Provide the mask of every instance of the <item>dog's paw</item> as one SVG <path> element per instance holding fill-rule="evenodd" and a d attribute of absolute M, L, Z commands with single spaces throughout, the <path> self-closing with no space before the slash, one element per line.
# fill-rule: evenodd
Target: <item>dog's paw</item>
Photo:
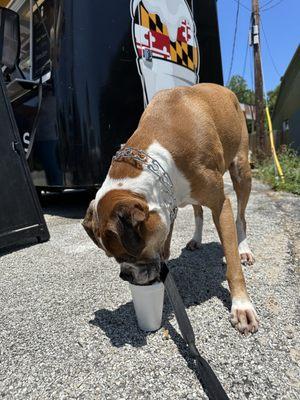
<path fill-rule="evenodd" d="M 186 249 L 192 251 L 199 249 L 201 246 L 201 242 L 198 241 L 194 239 L 191 239 L 186 245 Z"/>
<path fill-rule="evenodd" d="M 245 299 L 233 299 L 232 304 L 230 317 L 230 321 L 233 327 L 237 329 L 241 333 L 246 335 L 249 333 L 255 333 L 258 329 L 259 322 L 258 317 L 253 305 L 249 300 Z"/>
<path fill-rule="evenodd" d="M 255 260 L 252 252 L 251 251 L 246 238 L 240 242 L 238 248 L 240 256 L 241 264 L 246 265 L 253 265 Z"/>
<path fill-rule="evenodd" d="M 250 250 L 249 252 L 246 252 L 240 253 L 240 258 L 242 266 L 243 265 L 253 265 L 255 261 L 253 254 Z"/>

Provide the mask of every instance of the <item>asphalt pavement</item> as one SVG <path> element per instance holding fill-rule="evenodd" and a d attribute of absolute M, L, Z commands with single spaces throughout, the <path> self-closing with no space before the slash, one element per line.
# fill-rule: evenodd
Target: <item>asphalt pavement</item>
<path fill-rule="evenodd" d="M 86 193 L 69 193 L 46 196 L 43 201 L 45 215 L 51 236 L 50 242 L 5 251 L 0 258 L 0 399 L 117 399 L 207 399 L 195 375 L 192 360 L 180 335 L 174 315 L 166 298 L 164 307 L 163 327 L 155 333 L 148 334 L 138 330 L 128 285 L 119 279 L 119 268 L 115 261 L 106 257 L 87 236 L 79 223 L 89 202 Z M 228 320 L 230 302 L 222 251 L 209 211 L 204 209 L 205 222 L 202 248 L 192 253 L 184 249 L 193 232 L 193 212 L 191 207 L 180 210 L 176 221 L 169 264 L 185 304 L 196 335 L 197 345 L 202 355 L 211 365 L 231 399 L 270 400 L 300 400 L 299 279 L 300 235 L 299 231 L 300 211 L 299 197 L 289 194 L 271 192 L 265 185 L 255 181 L 247 213 L 249 241 L 256 259 L 254 266 L 244 268 L 248 289 L 260 317 L 260 327 L 257 334 L 244 337 L 232 328 Z M 234 199 L 230 182 L 227 176 L 226 191 Z M 165 340 L 165 329 L 169 331 L 169 339 Z"/>

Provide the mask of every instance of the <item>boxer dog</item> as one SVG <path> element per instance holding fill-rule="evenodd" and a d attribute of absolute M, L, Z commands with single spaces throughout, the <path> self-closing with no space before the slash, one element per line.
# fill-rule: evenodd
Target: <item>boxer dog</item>
<path fill-rule="evenodd" d="M 218 85 L 205 83 L 189 87 L 178 87 L 158 92 L 146 108 L 134 133 L 113 159 L 106 179 L 88 208 L 83 224 L 84 228 L 96 244 L 121 265 L 120 277 L 132 283 L 146 285 L 160 277 L 160 261 L 168 259 L 176 206 L 183 207 L 189 203 L 193 206 L 195 218 L 195 231 L 193 237 L 187 244 L 187 249 L 193 251 L 201 246 L 203 219 L 202 205 L 210 208 L 223 247 L 227 265 L 227 278 L 232 299 L 231 322 L 241 333 L 255 332 L 258 328 L 258 320 L 256 312 L 247 293 L 241 263 L 253 264 L 254 258 L 247 242 L 245 212 L 251 188 L 251 172 L 248 160 L 248 134 L 245 119 L 235 95 L 228 89 Z M 238 209 L 235 223 L 229 198 L 224 195 L 223 173 L 229 170 L 237 198 Z"/>

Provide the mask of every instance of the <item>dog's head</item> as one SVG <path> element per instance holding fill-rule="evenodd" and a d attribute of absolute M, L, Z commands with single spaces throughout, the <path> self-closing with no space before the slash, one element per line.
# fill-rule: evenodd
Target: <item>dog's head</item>
<path fill-rule="evenodd" d="M 83 222 L 83 226 L 90 237 L 95 243 L 99 247 L 104 250 L 107 256 L 114 257 L 121 266 L 120 277 L 124 280 L 128 281 L 134 284 L 145 285 L 154 281 L 159 277 L 160 271 L 160 261 L 164 243 L 167 237 L 168 229 L 166 225 L 156 211 L 150 211 L 146 200 L 141 196 L 126 190 L 111 190 L 102 198 L 97 202 L 94 200 L 90 203 Z"/>

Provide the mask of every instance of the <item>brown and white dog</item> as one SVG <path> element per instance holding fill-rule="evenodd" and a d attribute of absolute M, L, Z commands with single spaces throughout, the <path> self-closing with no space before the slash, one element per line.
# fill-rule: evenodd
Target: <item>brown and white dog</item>
<path fill-rule="evenodd" d="M 169 175 L 173 184 L 177 205 L 183 207 L 188 204 L 193 204 L 196 226 L 194 236 L 186 247 L 191 250 L 197 249 L 201 244 L 203 218 L 202 205 L 210 208 L 222 243 L 227 263 L 227 277 L 232 299 L 231 322 L 239 331 L 245 333 L 258 331 L 258 319 L 254 308 L 249 299 L 240 262 L 252 264 L 254 260 L 246 239 L 245 211 L 251 188 L 251 172 L 248 161 L 248 135 L 245 120 L 236 97 L 229 89 L 213 84 L 199 84 L 191 87 L 182 87 L 161 91 L 156 94 L 144 112 L 136 130 L 125 145 L 145 152 L 159 163 Z M 121 264 L 121 278 L 136 284 L 146 284 L 156 279 L 160 271 L 160 261 L 168 259 L 173 226 L 158 178 L 134 160 L 125 159 L 112 161 L 107 177 L 88 209 L 83 225 L 89 235 L 99 247 Z M 237 197 L 238 205 L 237 219 L 235 224 L 230 201 L 224 194 L 223 174 L 229 170 Z"/>

